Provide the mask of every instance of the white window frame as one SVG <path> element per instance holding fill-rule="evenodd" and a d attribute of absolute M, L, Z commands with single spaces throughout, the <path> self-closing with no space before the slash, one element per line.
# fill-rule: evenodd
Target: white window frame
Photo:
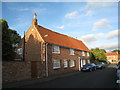
<path fill-rule="evenodd" d="M 70 55 L 74 55 L 74 49 L 70 48 Z"/>
<path fill-rule="evenodd" d="M 64 68 L 67 68 L 68 66 L 68 60 L 64 60 Z"/>
<path fill-rule="evenodd" d="M 70 60 L 70 67 L 75 67 L 75 60 Z"/>
<path fill-rule="evenodd" d="M 90 60 L 88 58 L 88 63 L 90 63 Z"/>
<path fill-rule="evenodd" d="M 90 56 L 89 53 L 90 52 L 87 52 L 87 56 Z"/>
<path fill-rule="evenodd" d="M 84 59 L 82 61 L 84 66 L 86 64 L 86 60 Z"/>
<path fill-rule="evenodd" d="M 85 52 L 83 50 L 82 52 L 82 56 L 85 56 Z"/>
<path fill-rule="evenodd" d="M 60 60 L 53 60 L 53 69 L 57 69 L 61 68 L 61 64 Z"/>
<path fill-rule="evenodd" d="M 60 46 L 56 45 L 52 45 L 52 53 L 60 54 Z"/>
<path fill-rule="evenodd" d="M 17 53 L 20 55 L 22 55 L 23 51 L 22 47 L 21 49 L 20 47 L 18 50 L 17 48 Z"/>
<path fill-rule="evenodd" d="M 114 56 L 112 56 L 112 58 L 117 58 Z"/>

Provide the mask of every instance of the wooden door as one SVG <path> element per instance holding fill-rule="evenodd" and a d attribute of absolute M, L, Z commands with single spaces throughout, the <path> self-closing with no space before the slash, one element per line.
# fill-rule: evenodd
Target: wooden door
<path fill-rule="evenodd" d="M 32 78 L 36 78 L 38 75 L 38 68 L 36 67 L 38 67 L 37 63 L 39 62 L 33 61 L 31 63 L 31 76 Z"/>

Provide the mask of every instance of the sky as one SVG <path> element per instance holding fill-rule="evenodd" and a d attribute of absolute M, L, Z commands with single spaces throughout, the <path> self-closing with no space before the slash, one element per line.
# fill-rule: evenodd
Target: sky
<path fill-rule="evenodd" d="M 37 15 L 38 24 L 53 31 L 72 37 L 82 41 L 89 49 L 96 48 L 104 49 L 108 52 L 109 52 L 115 49 L 118 49 L 118 43 L 119 45 L 118 38 L 120 35 L 118 27 L 118 2 L 91 2 L 91 0 L 88 0 L 84 2 L 58 2 L 60 1 L 52 2 L 6 2 L 2 2 L 2 19 L 6 19 L 8 23 L 10 29 L 16 30 L 19 34 L 20 35 L 23 37 L 24 31 L 26 32 L 30 27 L 31 26 L 34 13 L 38 14 Z"/>

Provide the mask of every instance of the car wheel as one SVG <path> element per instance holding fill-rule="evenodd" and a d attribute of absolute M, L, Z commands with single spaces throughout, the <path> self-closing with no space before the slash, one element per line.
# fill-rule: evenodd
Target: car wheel
<path fill-rule="evenodd" d="M 90 72 L 92 72 L 92 69 L 90 69 Z"/>

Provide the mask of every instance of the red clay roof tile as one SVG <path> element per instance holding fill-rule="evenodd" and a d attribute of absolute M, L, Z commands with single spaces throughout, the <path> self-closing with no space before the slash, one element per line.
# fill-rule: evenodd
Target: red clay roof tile
<path fill-rule="evenodd" d="M 71 48 L 81 50 L 90 52 L 90 51 L 82 41 L 78 40 L 68 36 L 55 32 L 50 30 L 38 25 L 36 25 L 36 27 L 38 31 L 44 40 L 45 42 L 58 45 Z"/>
<path fill-rule="evenodd" d="M 107 56 L 115 55 L 119 55 L 115 52 L 111 52 L 113 53 L 106 53 Z"/>

